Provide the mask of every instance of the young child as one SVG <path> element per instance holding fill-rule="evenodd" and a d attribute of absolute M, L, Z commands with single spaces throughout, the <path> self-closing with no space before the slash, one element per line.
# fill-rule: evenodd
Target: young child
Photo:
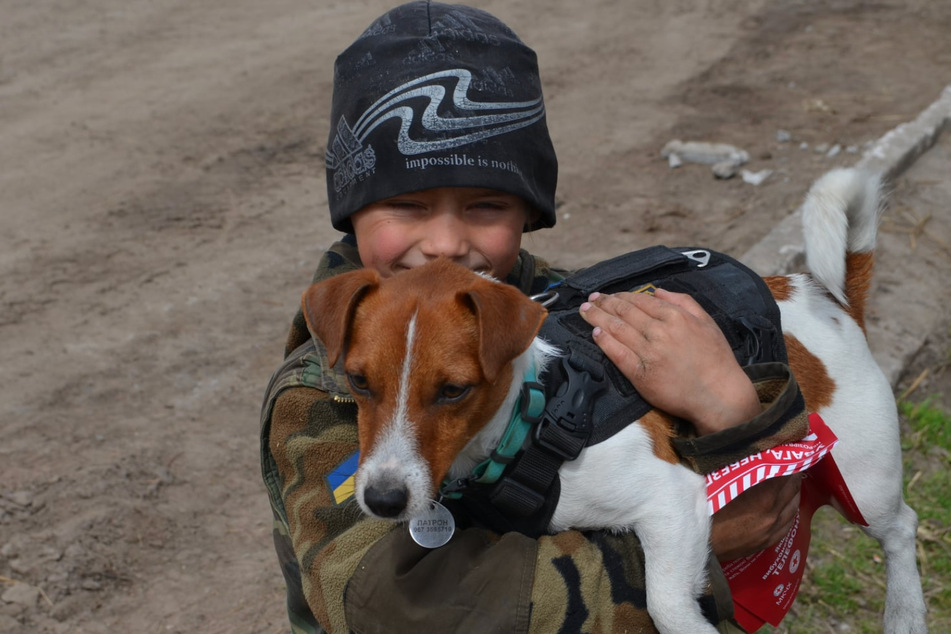
<path fill-rule="evenodd" d="M 520 249 L 521 233 L 553 226 L 557 162 L 548 133 L 535 54 L 495 17 L 474 8 L 417 1 L 396 8 L 377 19 L 337 60 L 326 167 L 331 221 L 346 236 L 324 255 L 313 281 L 360 267 L 373 267 L 385 278 L 443 255 L 535 295 L 565 273 Z M 271 381 L 262 414 L 262 466 L 275 517 L 275 544 L 286 582 L 289 615 L 294 632 L 413 632 L 418 628 L 438 632 L 653 631 L 645 604 L 642 555 L 636 535 L 569 531 L 535 540 L 517 533 L 495 534 L 476 527 L 458 531 L 447 545 L 431 550 L 418 547 L 402 528 L 363 516 L 351 493 L 357 447 L 356 410 L 339 367 L 329 367 L 323 347 L 310 336 L 300 312 L 293 321 L 285 352 L 287 360 Z M 745 455 L 791 439 L 804 412 L 781 410 L 776 403 L 802 400 L 762 396 L 713 321 L 690 297 L 658 290 L 656 296 L 626 294 L 593 296 L 581 309 L 595 340 L 649 402 L 694 424 L 704 443 L 700 462 Z M 798 479 L 778 479 L 754 488 L 714 517 L 713 550 L 723 560 L 763 549 L 785 535 L 798 507 Z M 711 621 L 728 627 L 733 605 L 720 568 L 711 558 L 709 589 L 701 602 Z"/>

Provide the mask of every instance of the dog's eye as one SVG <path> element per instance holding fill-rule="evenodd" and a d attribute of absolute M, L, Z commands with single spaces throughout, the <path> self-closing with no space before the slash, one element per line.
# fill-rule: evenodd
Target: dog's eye
<path fill-rule="evenodd" d="M 446 384 L 439 390 L 439 402 L 456 402 L 462 399 L 469 393 L 471 386 L 463 386 L 451 384 Z"/>
<path fill-rule="evenodd" d="M 347 373 L 347 379 L 352 391 L 362 395 L 367 395 L 369 392 L 369 386 L 366 377 L 362 375 L 353 373 Z"/>

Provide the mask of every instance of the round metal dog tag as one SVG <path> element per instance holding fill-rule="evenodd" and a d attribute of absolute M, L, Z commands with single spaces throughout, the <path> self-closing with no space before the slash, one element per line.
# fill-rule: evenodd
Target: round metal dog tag
<path fill-rule="evenodd" d="M 455 528 L 454 518 L 449 510 L 436 501 L 430 501 L 430 509 L 409 521 L 409 529 L 412 539 L 419 545 L 425 548 L 437 548 L 446 544 L 453 535 Z"/>

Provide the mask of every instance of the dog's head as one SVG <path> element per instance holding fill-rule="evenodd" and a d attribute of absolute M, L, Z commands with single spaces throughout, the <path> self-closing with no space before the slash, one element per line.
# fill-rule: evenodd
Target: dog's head
<path fill-rule="evenodd" d="M 350 390 L 357 403 L 360 463 L 356 476 L 356 497 L 362 508 L 372 516 L 405 521 L 426 509 L 457 455 L 498 410 L 513 381 L 512 361 L 527 350 L 545 318 L 545 309 L 513 287 L 478 275 L 448 260 L 441 259 L 383 280 L 369 268 L 339 275 L 311 286 L 302 297 L 303 310 L 311 333 L 325 345 L 331 364 L 342 356 Z"/>

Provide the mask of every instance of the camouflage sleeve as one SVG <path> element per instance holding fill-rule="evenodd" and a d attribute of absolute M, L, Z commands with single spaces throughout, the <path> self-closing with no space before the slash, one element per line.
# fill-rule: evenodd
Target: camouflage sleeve
<path fill-rule="evenodd" d="M 498 535 L 476 528 L 458 531 L 447 545 L 430 551 L 414 544 L 405 529 L 399 528 L 388 534 L 369 550 L 349 582 L 346 595 L 347 622 L 354 632 L 394 632 L 431 631 L 470 634 L 493 632 L 549 634 L 553 632 L 656 632 L 646 608 L 643 556 L 639 541 L 634 533 L 614 534 L 604 531 L 568 531 L 535 539 L 513 532 Z M 732 602 L 728 587 L 718 564 L 710 557 L 710 585 L 699 603 L 710 620 L 716 624 L 732 616 Z"/>
<path fill-rule="evenodd" d="M 656 632 L 646 610 L 642 551 L 634 534 L 615 535 L 602 531 L 586 532 L 570 531 L 534 539 L 512 532 L 498 536 L 481 529 L 460 530 L 442 549 L 426 550 L 413 543 L 406 530 L 398 529 L 389 534 L 368 552 L 349 584 L 346 597 L 348 625 L 356 632 L 395 632 L 430 631 L 472 634 L 492 632 L 549 634 L 553 632 Z M 700 603 L 710 619 L 716 623 L 733 614 L 730 594 L 718 565 L 711 558 L 712 584 Z"/>
<path fill-rule="evenodd" d="M 634 533 L 617 534 L 605 531 L 583 532 L 568 531 L 539 539 L 535 581 L 532 594 L 533 611 L 529 632 L 536 634 L 552 632 L 603 632 L 608 633 L 637 632 L 647 634 L 657 632 L 647 611 L 644 570 L 644 555 L 640 542 Z M 729 588 L 719 565 L 711 555 L 708 561 L 708 586 L 699 601 L 704 614 L 711 623 L 720 624 L 733 616 L 733 606 Z"/>
<path fill-rule="evenodd" d="M 283 391 L 276 400 L 270 420 L 269 446 L 276 470 L 284 516 L 276 518 L 275 542 L 288 585 L 288 605 L 292 626 L 303 632 L 320 632 L 316 624 L 331 632 L 348 632 L 343 608 L 343 598 L 346 585 L 368 548 L 393 529 L 393 524 L 364 517 L 352 495 L 352 484 L 346 477 L 338 481 L 333 474 L 357 452 L 355 406 L 351 403 L 338 403 L 322 391 L 308 387 L 296 387 Z"/>

